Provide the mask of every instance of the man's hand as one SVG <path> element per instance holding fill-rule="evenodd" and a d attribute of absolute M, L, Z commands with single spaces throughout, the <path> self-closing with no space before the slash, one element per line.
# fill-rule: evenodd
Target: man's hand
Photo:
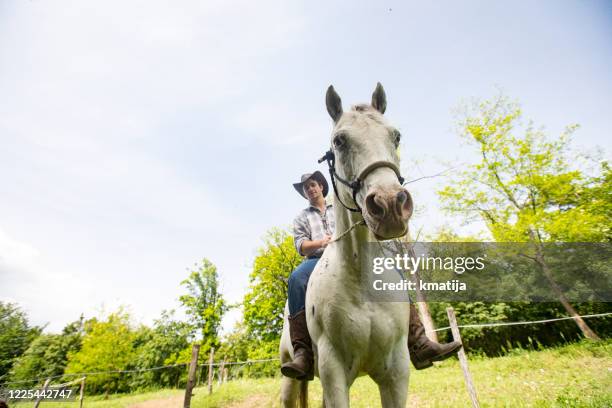
<path fill-rule="evenodd" d="M 319 249 L 324 248 L 328 245 L 332 238 L 333 237 L 329 235 L 325 235 L 322 239 L 310 241 L 311 240 L 304 240 L 301 245 L 301 251 L 304 255 L 309 256 Z"/>
<path fill-rule="evenodd" d="M 329 235 L 325 235 L 325 237 L 323 239 L 319 240 L 321 244 L 321 248 L 325 248 L 329 243 L 332 237 Z"/>

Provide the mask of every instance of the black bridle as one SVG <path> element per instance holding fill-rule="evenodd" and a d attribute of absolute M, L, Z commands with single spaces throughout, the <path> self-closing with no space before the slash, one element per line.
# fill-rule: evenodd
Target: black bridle
<path fill-rule="evenodd" d="M 319 159 L 317 163 L 327 162 L 334 192 L 340 203 L 349 211 L 362 213 L 362 209 L 357 202 L 356 197 L 363 184 L 363 180 L 367 177 L 367 175 L 376 169 L 382 167 L 387 167 L 392 169 L 396 174 L 401 185 L 404 185 L 404 180 L 397 165 L 388 161 L 377 161 L 370 164 L 363 169 L 355 180 L 349 181 L 339 176 L 336 171 L 335 164 L 335 154 L 331 149 L 326 152 L 324 156 Z M 342 200 L 338 192 L 335 180 L 337 180 L 352 190 L 352 197 L 355 204 L 356 208 L 348 207 Z"/>

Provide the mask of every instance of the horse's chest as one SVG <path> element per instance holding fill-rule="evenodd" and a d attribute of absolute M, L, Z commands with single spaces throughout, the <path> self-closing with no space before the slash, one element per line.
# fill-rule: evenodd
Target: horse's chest
<path fill-rule="evenodd" d="M 307 310 L 309 314 L 309 329 L 314 340 L 324 333 L 335 348 L 345 350 L 349 353 L 366 355 L 383 350 L 390 350 L 401 339 L 407 335 L 408 321 L 408 305 L 399 303 L 381 302 L 363 302 L 359 285 L 341 278 L 341 273 L 328 265 L 323 258 L 320 266 L 314 271 L 309 283 L 307 295 Z"/>
<path fill-rule="evenodd" d="M 406 332 L 407 322 L 398 307 L 388 307 L 397 305 L 370 303 L 361 303 L 349 308 L 340 309 L 331 307 L 329 311 L 329 322 L 340 328 L 344 335 L 351 337 L 362 343 L 366 343 L 370 347 L 380 347 L 384 349 L 396 342 L 399 337 Z M 346 314 L 342 313 L 345 311 L 349 312 Z"/>

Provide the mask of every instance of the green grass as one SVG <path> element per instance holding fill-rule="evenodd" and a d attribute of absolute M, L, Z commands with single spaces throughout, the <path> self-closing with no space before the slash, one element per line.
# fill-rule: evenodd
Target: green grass
<path fill-rule="evenodd" d="M 142 393 L 109 395 L 108 398 L 102 395 L 94 396 L 86 396 L 84 400 L 83 408 L 122 408 L 145 401 L 162 399 L 179 396 L 184 396 L 184 390 L 176 389 L 166 389 Z M 58 401 L 41 403 L 39 408 L 79 408 L 79 401 L 62 402 Z M 11 404 L 10 407 L 27 408 L 33 407 L 34 403 L 21 403 L 17 404 Z"/>
<path fill-rule="evenodd" d="M 595 344 L 587 342 L 541 351 L 516 351 L 509 356 L 496 358 L 470 358 L 469 363 L 481 407 L 612 407 L 612 341 Z M 457 360 L 450 360 L 423 371 L 412 370 L 409 386 L 409 407 L 467 407 L 471 406 L 464 382 L 462 373 Z M 236 380 L 217 388 L 211 396 L 199 395 L 194 401 L 193 408 L 208 408 L 225 407 L 237 401 L 245 401 L 245 407 L 279 407 L 280 379 Z M 352 407 L 380 407 L 377 385 L 368 377 L 359 377 L 353 385 L 350 394 Z M 309 386 L 309 399 L 311 407 L 321 406 L 321 384 L 316 378 Z"/>
<path fill-rule="evenodd" d="M 542 351 L 515 351 L 509 356 L 494 358 L 468 356 L 470 368 L 482 407 L 612 407 L 612 341 L 596 343 L 585 341 L 580 343 Z M 450 360 L 423 371 L 411 370 L 408 407 L 471 407 L 462 374 L 457 360 Z M 216 385 L 211 396 L 204 387 L 195 388 L 192 408 L 211 408 L 232 406 L 236 404 L 242 408 L 278 407 L 280 396 L 280 378 L 259 379 L 231 381 L 221 386 Z M 126 395 L 86 397 L 84 407 L 90 408 L 113 408 L 126 407 L 139 402 L 183 396 L 184 390 L 162 390 L 154 392 Z M 359 377 L 351 387 L 351 407 L 380 407 L 377 385 L 367 377 Z M 321 406 L 321 384 L 316 378 L 309 386 L 310 407 Z M 78 402 L 68 403 L 49 403 L 40 405 L 52 408 L 78 408 Z M 33 404 L 17 404 L 21 408 L 29 407 Z"/>

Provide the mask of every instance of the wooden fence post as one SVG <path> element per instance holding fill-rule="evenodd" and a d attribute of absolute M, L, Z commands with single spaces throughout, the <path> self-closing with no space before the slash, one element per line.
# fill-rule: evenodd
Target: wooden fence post
<path fill-rule="evenodd" d="M 225 368 L 225 366 L 226 356 L 224 356 L 220 366 L 218 376 L 218 380 L 219 384 L 222 384 L 223 382 L 223 372 Z"/>
<path fill-rule="evenodd" d="M 198 358 L 200 346 L 199 344 L 194 344 L 192 348 L 192 355 L 191 362 L 189 368 L 188 379 L 185 392 L 184 403 L 183 408 L 190 408 L 190 404 L 192 395 L 192 391 L 196 381 L 196 374 Z"/>
<path fill-rule="evenodd" d="M 205 370 L 205 365 L 202 365 L 200 369 L 200 372 L 198 376 L 197 377 L 197 386 L 201 385 Z"/>
<path fill-rule="evenodd" d="M 84 376 L 81 381 L 80 389 L 79 394 L 80 394 L 79 399 L 79 407 L 81 408 L 83 407 L 84 393 L 85 384 L 86 380 L 86 376 Z"/>
<path fill-rule="evenodd" d="M 43 392 L 46 391 L 51 380 L 51 378 L 47 378 L 45 382 L 44 383 L 42 388 Z M 41 398 L 38 398 L 35 403 L 34 408 L 38 408 L 39 404 L 40 406 Z"/>
<path fill-rule="evenodd" d="M 459 348 L 458 356 L 459 360 L 463 373 L 467 388 L 474 408 L 479 408 L 479 403 L 477 397 L 476 391 L 472 380 L 467 361 L 467 357 L 463 347 Z M 448 307 L 447 312 L 454 341 L 458 341 L 461 342 L 461 338 L 455 315 L 453 307 Z"/>
<path fill-rule="evenodd" d="M 209 362 L 208 384 L 208 391 L 210 395 L 212 393 L 213 381 L 213 371 L 214 351 L 214 347 L 211 347 Z"/>

